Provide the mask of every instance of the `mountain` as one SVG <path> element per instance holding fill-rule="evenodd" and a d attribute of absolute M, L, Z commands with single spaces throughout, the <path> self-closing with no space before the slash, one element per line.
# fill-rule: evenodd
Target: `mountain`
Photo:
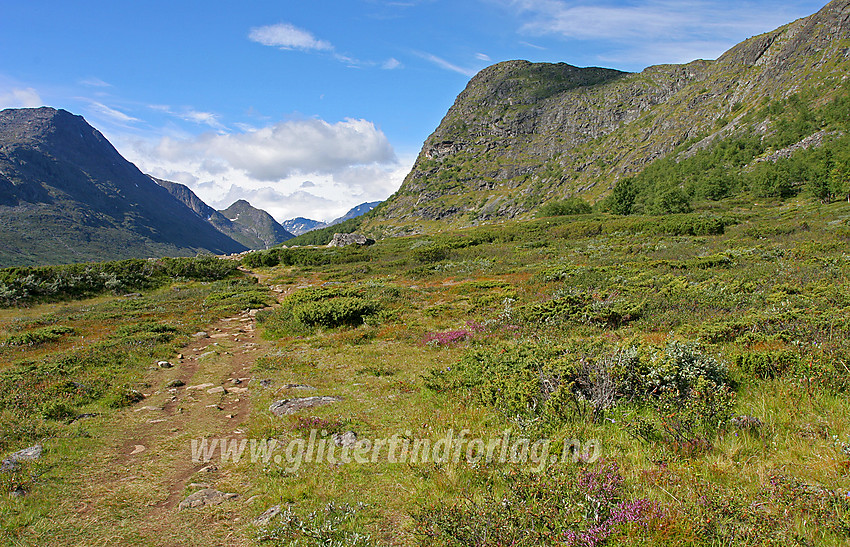
<path fill-rule="evenodd" d="M 209 252 L 218 254 L 244 251 L 246 247 L 221 233 L 122 157 L 102 134 L 80 117 L 63 110 L 44 107 L 32 109 L 6 109 L 0 113 L 0 266 L 47 264 L 142 257 L 192 255 Z"/>
<path fill-rule="evenodd" d="M 293 233 L 289 232 L 265 211 L 253 208 L 243 200 L 235 203 L 230 207 L 238 209 L 228 214 L 215 210 L 195 195 L 193 191 L 183 184 L 151 177 L 157 183 L 201 217 L 227 236 L 251 249 L 265 249 L 283 242 L 294 237 Z M 238 220 L 231 220 L 230 216 L 238 217 Z"/>
<path fill-rule="evenodd" d="M 284 221 L 282 224 L 285 229 L 297 236 L 316 229 L 325 227 L 329 224 L 323 222 L 309 219 L 302 217 L 297 217 L 292 219 Z"/>
<path fill-rule="evenodd" d="M 355 206 L 342 216 L 335 219 L 326 225 L 328 226 L 332 226 L 343 222 L 350 219 L 359 217 L 369 212 L 383 202 L 380 201 L 373 202 L 368 202 Z"/>
<path fill-rule="evenodd" d="M 234 230 L 239 231 L 233 237 L 239 241 L 246 241 L 250 238 L 254 238 L 260 245 L 251 248 L 268 248 L 293 238 L 295 236 L 278 223 L 270 214 L 263 210 L 255 208 L 248 202 L 240 199 L 224 210 L 219 212 L 232 224 Z"/>
<path fill-rule="evenodd" d="M 600 68 L 578 68 L 570 65 L 507 61 L 484 69 L 471 80 L 432 135 L 425 142 L 413 168 L 400 187 L 366 222 L 370 231 L 391 234 L 432 231 L 449 224 L 459 226 L 530 215 L 544 203 L 577 195 L 593 203 L 608 195 L 620 180 L 639 173 L 668 154 L 675 162 L 734 138 L 767 138 L 789 125 L 805 123 L 806 112 L 835 100 L 848 91 L 845 80 L 850 72 L 850 0 L 835 0 L 815 14 L 740 43 L 714 61 L 699 60 L 683 65 L 659 65 L 635 74 Z M 821 129 L 813 126 L 810 133 L 799 135 L 800 142 Z"/>
<path fill-rule="evenodd" d="M 382 203 L 380 200 L 373 202 L 366 202 L 358 205 L 352 208 L 346 213 L 328 223 L 313 220 L 302 217 L 297 217 L 283 222 L 283 226 L 289 231 L 297 236 L 311 231 L 336 225 L 351 219 L 359 217 L 369 212 Z"/>

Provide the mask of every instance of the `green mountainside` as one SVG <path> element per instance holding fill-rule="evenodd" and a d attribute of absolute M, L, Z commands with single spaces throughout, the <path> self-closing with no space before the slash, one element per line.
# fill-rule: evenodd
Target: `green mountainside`
<path fill-rule="evenodd" d="M 433 134 L 427 139 L 413 168 L 398 191 L 372 213 L 366 227 L 374 234 L 397 234 L 435 231 L 448 225 L 461 226 L 528 216 L 547 202 L 578 196 L 594 204 L 609 194 L 620 180 L 639 173 L 662 157 L 677 162 L 745 137 L 760 140 L 750 159 L 775 159 L 792 155 L 795 143 L 800 150 L 841 136 L 847 110 L 838 120 L 813 119 L 819 108 L 848 97 L 846 80 L 850 64 L 850 1 L 835 0 L 818 13 L 738 44 L 715 61 L 700 60 L 684 65 L 659 65 L 635 74 L 597 68 L 578 68 L 565 64 L 535 64 L 524 61 L 508 61 L 486 68 L 472 79 Z M 747 163 L 734 166 L 742 176 L 752 167 Z M 690 189 L 688 200 L 704 198 Z"/>
<path fill-rule="evenodd" d="M 123 158 L 102 135 L 82 118 L 64 111 L 45 107 L 36 109 L 7 109 L 0 113 L 0 266 L 51 264 L 100 260 L 240 252 L 247 248 L 218 231 Z"/>

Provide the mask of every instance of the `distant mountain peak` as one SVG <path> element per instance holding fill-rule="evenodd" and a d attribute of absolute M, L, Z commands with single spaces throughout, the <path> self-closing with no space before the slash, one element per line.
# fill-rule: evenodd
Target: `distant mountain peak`
<path fill-rule="evenodd" d="M 0 249 L 0 265 L 41 264 L 173 255 L 193 255 L 203 251 L 219 254 L 243 251 L 245 247 L 216 229 L 123 158 L 104 136 L 79 116 L 49 107 L 27 109 L 0 110 L 0 213 L 0 240 L 16 242 Z"/>
<path fill-rule="evenodd" d="M 189 207 L 218 230 L 249 248 L 254 249 L 265 249 L 290 239 L 295 236 L 279 224 L 266 212 L 251 206 L 249 202 L 243 199 L 238 200 L 229 207 L 223 211 L 217 211 L 202 201 L 187 186 L 177 183 L 151 177 L 158 184 L 168 190 L 171 194 Z"/>

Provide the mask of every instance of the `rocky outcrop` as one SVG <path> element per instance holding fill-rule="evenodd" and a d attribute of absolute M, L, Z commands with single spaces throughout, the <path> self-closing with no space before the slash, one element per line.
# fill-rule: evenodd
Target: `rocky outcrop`
<path fill-rule="evenodd" d="M 343 247 L 351 245 L 355 245 L 364 246 L 373 244 L 374 240 L 369 239 L 363 235 L 354 233 L 349 234 L 335 233 L 332 240 L 328 245 L 330 247 Z"/>
<path fill-rule="evenodd" d="M 850 58 L 845 44 L 850 35 L 850 0 L 835 0 L 818 13 L 739 44 L 714 61 L 699 60 L 688 64 L 653 66 L 636 75 L 602 68 L 578 68 L 570 65 L 508 61 L 484 69 L 471 80 L 433 134 L 425 142 L 415 164 L 400 188 L 376 213 L 363 230 L 368 232 L 401 233 L 428 230 L 427 220 L 459 225 L 526 215 L 547 200 L 577 195 L 593 201 L 607 194 L 619 178 L 638 172 L 646 165 L 689 142 L 699 145 L 736 134 L 771 131 L 769 120 L 763 112 L 764 101 L 784 98 L 793 93 L 806 93 L 815 103 L 827 100 L 850 70 Z"/>

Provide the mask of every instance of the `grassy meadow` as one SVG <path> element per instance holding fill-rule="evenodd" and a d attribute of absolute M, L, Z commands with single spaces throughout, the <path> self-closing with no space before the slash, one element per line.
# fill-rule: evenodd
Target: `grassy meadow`
<path fill-rule="evenodd" d="M 850 206 L 843 202 L 733 198 L 696 206 L 694 212 L 660 216 L 620 216 L 586 213 L 384 240 L 365 248 L 300 247 L 252 253 L 242 263 L 253 275 L 208 260 L 201 268 L 175 263 L 157 268 L 156 283 L 122 282 L 138 266 L 114 267 L 99 285 L 79 272 L 56 277 L 50 272 L 4 271 L 0 286 L 7 308 L 0 310 L 0 448 L 4 456 L 40 441 L 44 456 L 0 475 L 0 539 L 12 545 L 115 543 L 134 545 L 850 545 L 850 284 Z M 232 392 L 212 402 L 167 383 L 186 363 L 165 371 L 151 364 L 200 348 L 194 334 L 237 317 L 256 322 L 257 336 L 244 363 L 247 411 L 228 419 Z M 349 432 L 371 443 L 394 438 L 398 447 L 454 435 L 460 459 L 390 461 L 387 450 L 370 462 L 294 461 L 285 449 L 314 440 L 333 445 L 333 435 Z M 201 437 L 277 441 L 282 458 L 191 461 L 190 440 Z M 246 332 L 199 356 L 186 383 L 225 383 L 233 377 L 227 361 L 244 350 Z M 239 496 L 214 506 L 178 510 L 167 504 L 163 475 L 182 465 L 180 498 L 201 483 Z M 517 463 L 482 457 L 481 444 L 505 437 L 529 442 L 531 457 Z M 275 401 L 310 396 L 336 397 L 336 402 L 278 416 L 269 411 Z M 144 431 L 147 460 L 132 460 L 125 434 Z M 173 396 L 178 409 L 148 422 L 144 407 Z M 264 523 L 254 520 L 275 504 L 282 512 Z"/>

